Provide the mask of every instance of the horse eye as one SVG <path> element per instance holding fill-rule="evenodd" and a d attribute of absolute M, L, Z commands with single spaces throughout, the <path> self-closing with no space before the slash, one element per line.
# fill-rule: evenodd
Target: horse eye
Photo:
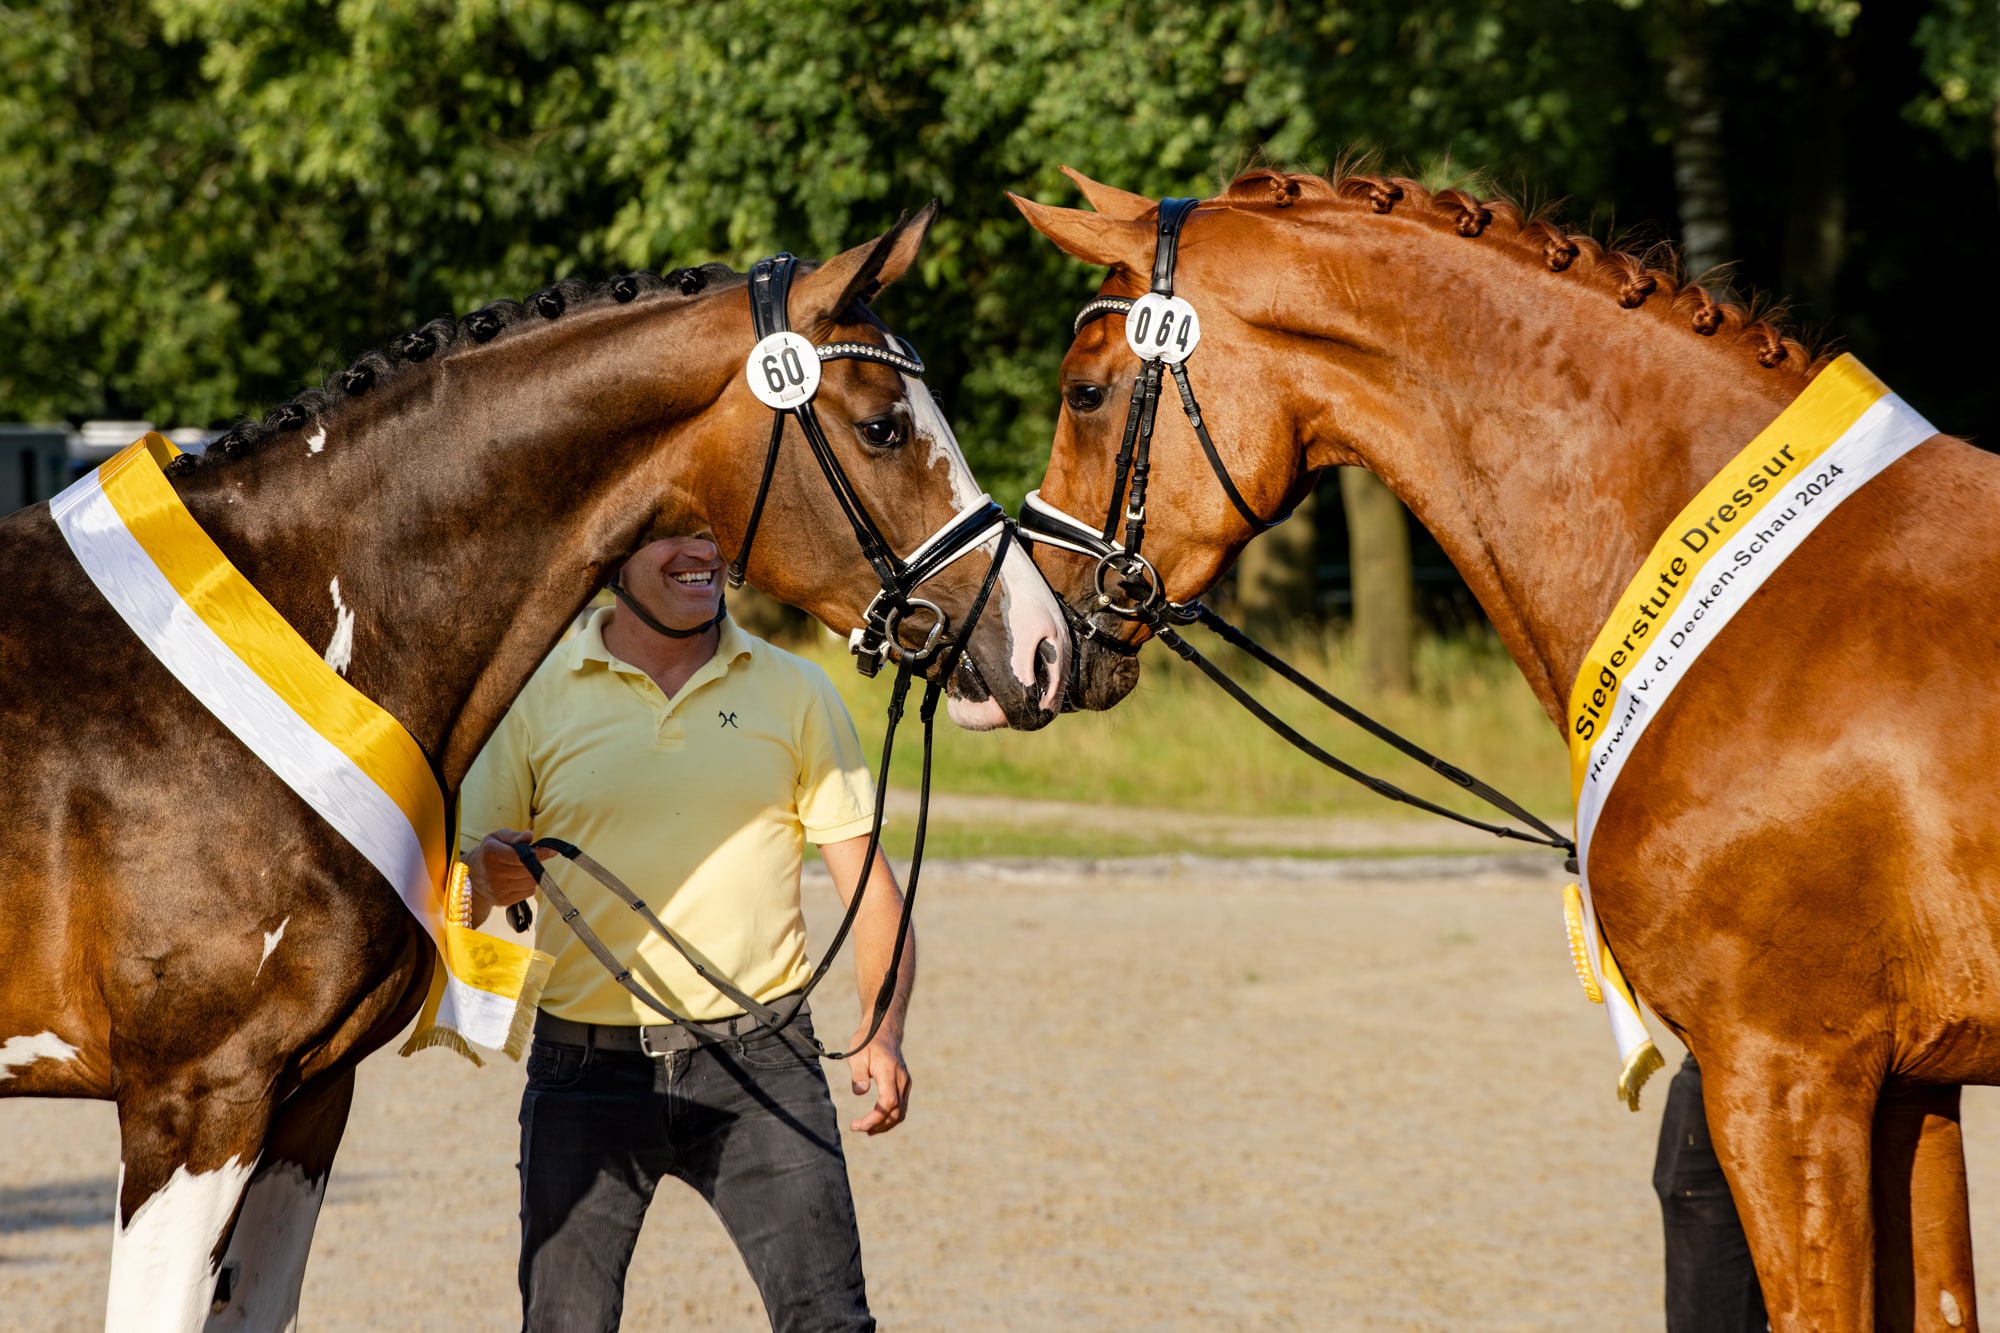
<path fill-rule="evenodd" d="M 1070 386 L 1066 392 L 1066 400 L 1073 411 L 1085 413 L 1094 411 L 1102 405 L 1105 399 L 1105 393 L 1102 387 L 1094 384 L 1078 383 Z"/>
<path fill-rule="evenodd" d="M 900 446 L 904 441 L 904 433 L 901 423 L 893 417 L 881 417 L 861 423 L 858 428 L 862 438 L 868 445 L 880 449 L 888 449 Z"/>

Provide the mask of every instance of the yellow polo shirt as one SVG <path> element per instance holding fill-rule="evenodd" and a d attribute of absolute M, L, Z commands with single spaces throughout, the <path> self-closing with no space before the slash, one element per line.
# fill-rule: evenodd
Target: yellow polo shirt
<path fill-rule="evenodd" d="M 704 964 L 763 1002 L 796 990 L 809 976 L 799 885 L 804 839 L 825 844 L 867 834 L 874 786 L 852 721 L 824 670 L 723 622 L 717 651 L 670 700 L 642 670 L 612 657 L 601 636 L 612 610 L 602 609 L 543 662 L 475 762 L 461 790 L 459 846 L 467 853 L 496 828 L 524 829 L 573 842 L 625 881 Z M 565 859 L 546 863 L 591 928 L 654 995 L 687 1017 L 706 1021 L 740 1012 L 625 905 Z M 541 1007 L 572 1021 L 627 1025 L 665 1021 L 618 986 L 538 895 L 539 947 L 556 958 Z"/>

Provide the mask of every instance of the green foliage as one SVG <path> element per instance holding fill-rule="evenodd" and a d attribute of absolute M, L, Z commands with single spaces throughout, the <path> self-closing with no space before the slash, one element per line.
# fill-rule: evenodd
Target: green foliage
<path fill-rule="evenodd" d="M 1671 193 L 1637 185 L 1664 135 L 1650 25 L 1685 0 L 1372 0 L 1304 7 L 1281 0 L 943 0 L 633 0 L 606 6 L 575 0 L 38 0 L 0 12 L 0 418 L 142 413 L 164 423 L 216 423 L 261 408 L 423 318 L 534 290 L 565 275 L 723 259 L 739 265 L 780 247 L 820 256 L 860 242 L 932 196 L 946 206 L 917 278 L 884 299 L 888 315 L 924 349 L 977 470 L 1007 500 L 1038 475 L 1054 423 L 1054 375 L 1073 307 L 1095 278 L 1032 235 L 1004 199 L 1006 190 L 1070 202 L 1061 163 L 1145 193 L 1205 192 L 1254 158 L 1323 169 L 1356 144 L 1386 146 L 1389 166 L 1456 183 L 1474 168 L 1501 187 L 1563 192 L 1571 218 L 1671 214 Z M 1937 0 L 1922 36 L 1937 94 L 1918 109 L 1927 122 L 1963 135 L 1993 98 L 1992 0 Z M 1860 12 L 1853 0 L 1729 0 L 1738 36 L 1777 33 L 1794 9 L 1839 32 Z"/>
<path fill-rule="evenodd" d="M 1438 0 L 1297 12 L 1268 0 L 1165 6 L 1101 0 L 934 4 L 782 0 L 594 6 L 549 0 L 56 0 L 0 15 L 0 229 L 9 250 L 0 295 L 9 353 L 0 364 L 0 415 L 38 417 L 132 410 L 166 421 L 220 421 L 281 397 L 360 350 L 430 315 L 532 290 L 570 272 L 724 259 L 740 264 L 779 247 L 822 255 L 858 242 L 933 195 L 947 205 L 913 292 L 891 296 L 892 312 L 932 359 L 975 462 L 1005 495 L 1026 489 L 1053 427 L 1052 379 L 1072 301 L 1092 279 L 1023 228 L 1003 192 L 1070 199 L 1062 162 L 1145 191 L 1204 192 L 1254 156 L 1326 165 L 1347 143 L 1386 140 L 1429 162 L 1476 162 L 1610 189 L 1609 157 L 1590 126 L 1617 108 L 1579 105 L 1578 62 L 1611 32 L 1606 9 L 1558 0 Z"/>
<path fill-rule="evenodd" d="M 1918 25 L 1916 40 L 1923 57 L 1923 69 L 1933 88 L 1913 102 L 1910 111 L 1920 123 L 1940 131 L 1959 153 L 2000 151 L 2000 82 L 2000 7 L 1992 0 L 1939 0 Z"/>
<path fill-rule="evenodd" d="M 292 0 L 53 0 L 0 13 L 0 231 L 7 248 L 0 300 L 8 347 L 0 362 L 0 416 L 77 416 L 111 409 L 195 424 L 231 417 L 291 394 L 305 378 L 432 314 L 543 286 L 584 257 L 610 203 L 594 182 L 589 129 L 602 94 L 579 60 L 606 31 L 588 5 Z"/>

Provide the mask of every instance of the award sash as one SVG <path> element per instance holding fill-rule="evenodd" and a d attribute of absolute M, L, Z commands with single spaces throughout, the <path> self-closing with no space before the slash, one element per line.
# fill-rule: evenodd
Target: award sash
<path fill-rule="evenodd" d="M 159 434 L 146 435 L 53 499 L 51 514 L 85 572 L 142 642 L 204 706 L 383 875 L 431 936 L 441 956 L 421 1018 L 403 1053 L 445 1044 L 478 1063 L 470 1042 L 520 1058 L 552 959 L 532 949 L 474 931 L 446 911 L 446 882 L 453 863 L 447 839 L 444 795 L 421 748 L 396 719 L 333 669 L 232 565 L 193 519 L 161 470 L 179 451 Z"/>
<path fill-rule="evenodd" d="M 1588 858 L 1594 827 L 1621 770 L 1653 716 L 1710 642 L 1773 572 L 1842 501 L 1936 430 L 1850 355 L 1845 354 L 1820 372 L 1793 403 L 1705 486 L 1663 532 L 1586 655 L 1569 701 L 1568 721 L 1580 883 L 1565 889 L 1565 910 L 1573 961 L 1589 998 L 1605 1005 L 1621 1061 L 1618 1092 L 1636 1112 L 1640 1087 L 1663 1062 L 1647 1033 L 1636 996 L 1621 974 L 1593 910 Z"/>

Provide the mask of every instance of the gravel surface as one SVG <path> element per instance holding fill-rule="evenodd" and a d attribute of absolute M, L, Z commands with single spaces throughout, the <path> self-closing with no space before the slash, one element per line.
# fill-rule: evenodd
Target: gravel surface
<path fill-rule="evenodd" d="M 892 1135 L 848 1141 L 875 1311 L 888 1329 L 1598 1329 L 1659 1327 L 1659 1227 L 1649 1179 L 1664 1077 L 1633 1116 L 1614 1099 L 1615 1057 L 1601 1013 L 1583 1000 L 1564 952 L 1557 881 L 1471 861 L 1417 878 L 1349 862 L 1281 873 L 1222 862 L 1171 859 L 1138 865 L 934 866 L 919 909 L 924 967 L 907 1051 L 917 1080 L 913 1119 Z M 522 1073 L 504 1062 L 480 1071 L 438 1051 L 369 1060 L 307 1278 L 302 1326 L 310 1331 L 516 1328 L 514 1122 Z M 100 1322 L 116 1161 L 115 1118 L 108 1104 L 0 1100 L 0 1330 L 91 1329 Z M 720 1228 L 692 1193 L 667 1187 L 654 1205 L 633 1269 L 625 1327 L 749 1331 L 766 1327 L 754 1291 Z M 1981 1088 L 1966 1099 L 1976 1232 L 1982 1253 L 2000 1255 L 2000 1095 Z M 818 1007 L 830 1036 L 855 1009 L 845 992 Z"/>

